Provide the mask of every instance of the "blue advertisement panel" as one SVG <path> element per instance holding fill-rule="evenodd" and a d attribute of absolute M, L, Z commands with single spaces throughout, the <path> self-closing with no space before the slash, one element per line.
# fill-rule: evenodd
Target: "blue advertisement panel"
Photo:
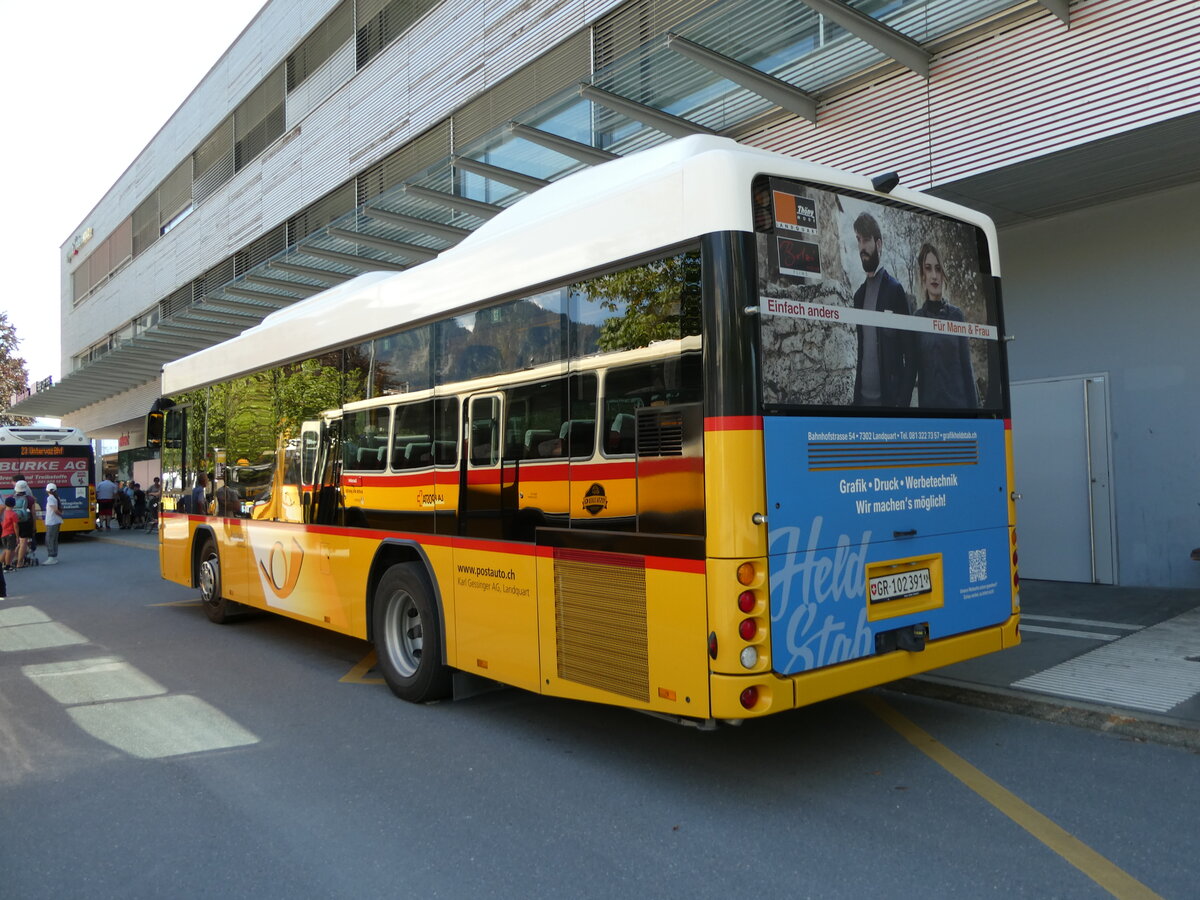
<path fill-rule="evenodd" d="M 1011 595 L 1004 421 L 996 419 L 901 419 L 773 416 L 764 420 L 774 670 L 793 674 L 893 649 L 876 636 L 914 625 L 927 625 L 930 641 L 999 623 L 1011 615 Z"/>

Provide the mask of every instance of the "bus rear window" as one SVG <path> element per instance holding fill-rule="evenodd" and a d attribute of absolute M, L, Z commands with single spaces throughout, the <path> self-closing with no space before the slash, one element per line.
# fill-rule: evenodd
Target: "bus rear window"
<path fill-rule="evenodd" d="M 999 414 L 1004 409 L 1003 374 L 998 301 L 984 233 L 972 224 L 864 196 L 833 191 L 782 179 L 760 179 L 755 185 L 759 304 L 762 315 L 762 397 L 766 410 L 853 408 L 874 414 Z"/>

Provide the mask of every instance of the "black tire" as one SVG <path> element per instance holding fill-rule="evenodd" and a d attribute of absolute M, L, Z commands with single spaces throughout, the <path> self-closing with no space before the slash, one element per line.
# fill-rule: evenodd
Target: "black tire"
<path fill-rule="evenodd" d="M 217 624 L 225 624 L 235 618 L 238 605 L 222 596 L 222 582 L 219 556 L 215 543 L 211 537 L 204 537 L 198 559 L 197 580 L 200 589 L 202 605 L 209 620 Z"/>
<path fill-rule="evenodd" d="M 416 563 L 394 565 L 386 571 L 376 590 L 373 612 L 373 634 L 379 667 L 390 689 L 400 698 L 417 703 L 445 698 L 450 694 L 451 672 L 442 662 L 442 639 L 437 606 L 423 567 Z"/>

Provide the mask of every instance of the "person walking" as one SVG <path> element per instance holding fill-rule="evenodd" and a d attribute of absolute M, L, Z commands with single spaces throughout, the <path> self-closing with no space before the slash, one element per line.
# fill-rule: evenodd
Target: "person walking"
<path fill-rule="evenodd" d="M 46 486 L 45 529 L 45 541 L 48 557 L 46 565 L 54 565 L 58 563 L 59 532 L 63 521 L 61 514 L 61 504 L 57 494 L 57 486 L 51 483 Z"/>
<path fill-rule="evenodd" d="M 114 502 L 118 489 L 116 483 L 112 480 L 110 475 L 106 474 L 104 479 L 96 485 L 95 490 L 98 506 L 97 529 L 111 529 Z"/>

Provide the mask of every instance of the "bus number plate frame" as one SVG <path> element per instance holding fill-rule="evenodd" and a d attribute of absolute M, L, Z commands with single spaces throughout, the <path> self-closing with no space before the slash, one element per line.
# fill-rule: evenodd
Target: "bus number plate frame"
<path fill-rule="evenodd" d="M 931 570 L 927 568 L 920 568 L 871 577 L 868 586 L 870 600 L 872 604 L 915 597 L 931 593 L 933 588 Z"/>

